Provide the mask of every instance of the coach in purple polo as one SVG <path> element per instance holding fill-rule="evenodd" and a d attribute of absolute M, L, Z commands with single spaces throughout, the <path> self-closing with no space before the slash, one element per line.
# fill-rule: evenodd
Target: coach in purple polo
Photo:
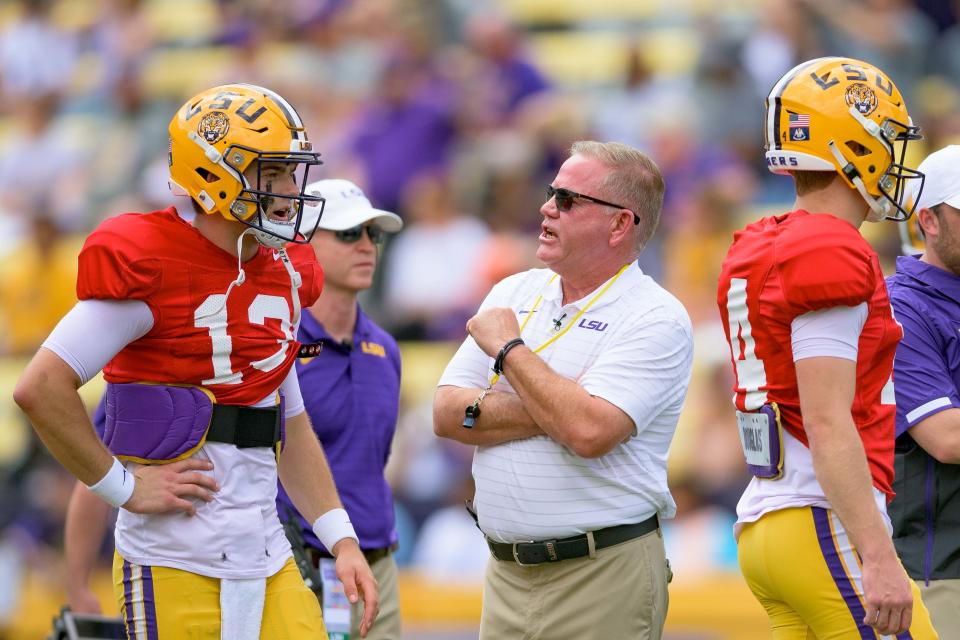
<path fill-rule="evenodd" d="M 930 155 L 918 168 L 927 177 L 916 204 L 917 221 L 925 237 L 924 254 L 897 257 L 896 273 L 886 280 L 896 319 L 903 325 L 904 336 L 896 352 L 893 377 L 897 409 L 894 499 L 889 508 L 895 545 L 908 575 L 918 583 L 923 601 L 941 638 L 960 638 L 960 507 L 960 146 L 950 145 Z"/>
<path fill-rule="evenodd" d="M 298 338 L 302 343 L 323 343 L 321 354 L 296 364 L 300 385 L 309 418 L 326 454 L 343 503 L 380 588 L 380 613 L 366 639 L 397 640 L 401 639 L 396 563 L 391 553 L 397 544 L 392 493 L 384 474 L 397 421 L 401 370 L 399 350 L 393 338 L 365 315 L 358 302 L 358 293 L 371 287 L 384 234 L 400 231 L 403 221 L 394 213 L 374 209 L 359 187 L 344 179 L 326 179 L 310 184 L 305 191 L 327 199 L 312 243 L 325 272 L 323 294 L 311 308 L 303 310 Z M 332 558 L 313 533 L 310 524 L 297 514 L 303 537 L 314 565 L 324 556 Z M 278 510 L 282 520 L 293 506 L 281 485 L 278 495 Z M 351 638 L 358 638 L 362 603 L 353 604 Z M 301 228 L 311 228 L 319 211 L 315 208 L 307 208 Z"/>

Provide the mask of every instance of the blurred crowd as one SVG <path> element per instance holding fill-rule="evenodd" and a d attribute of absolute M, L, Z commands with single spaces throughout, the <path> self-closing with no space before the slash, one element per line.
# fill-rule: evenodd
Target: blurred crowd
<path fill-rule="evenodd" d="M 29 356 L 73 302 L 76 256 L 84 235 L 106 216 L 167 207 L 167 122 L 185 98 L 206 86 L 235 81 L 266 85 L 295 103 L 325 164 L 317 177 L 346 177 L 362 185 L 375 205 L 401 214 L 407 227 L 385 247 L 383 269 L 364 307 L 400 341 L 459 342 L 466 321 L 495 281 L 536 264 L 533 256 L 545 187 L 576 139 L 616 140 L 646 151 L 661 167 L 668 187 L 661 227 L 641 257 L 641 266 L 681 299 L 697 326 L 695 377 L 674 445 L 671 484 L 679 506 L 678 518 L 667 526 L 668 553 L 678 574 L 735 567 L 731 526 L 736 498 L 747 481 L 731 413 L 728 352 L 716 320 L 716 278 L 734 229 L 761 215 L 790 208 L 792 181 L 767 173 L 763 157 L 763 100 L 776 78 L 799 61 L 827 54 L 864 59 L 886 70 L 904 94 L 914 122 L 922 126 L 928 151 L 960 138 L 960 0 L 777 0 L 540 2 L 529 0 L 25 0 L 0 2 L 0 356 Z M 441 580 L 473 580 L 487 558 L 482 541 L 460 505 L 471 492 L 468 450 L 432 436 L 429 401 L 438 366 L 405 361 L 404 377 L 415 379 L 421 394 L 406 395 L 390 472 L 400 512 L 400 559 Z M 49 567 L 46 557 L 58 552 L 69 479 L 26 438 L 9 454 L 11 435 L 0 433 L 0 585 L 24 562 Z M 892 224 L 866 230 L 887 266 L 900 247 Z M 13 596 L 0 586 L 0 620 Z"/>

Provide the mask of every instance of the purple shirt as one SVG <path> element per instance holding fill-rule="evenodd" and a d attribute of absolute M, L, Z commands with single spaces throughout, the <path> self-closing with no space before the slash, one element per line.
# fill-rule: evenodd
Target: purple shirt
<path fill-rule="evenodd" d="M 919 422 L 936 413 L 952 407 L 960 407 L 958 388 L 960 384 L 960 277 L 921 261 L 916 256 L 902 256 L 897 258 L 896 273 L 887 279 L 888 290 L 897 321 L 903 326 L 904 337 L 897 349 L 894 365 L 894 384 L 897 412 L 896 432 L 898 437 Z"/>
<path fill-rule="evenodd" d="M 497 82 L 504 94 L 505 104 L 504 112 L 513 113 L 521 103 L 530 96 L 550 88 L 550 84 L 540 71 L 531 63 L 518 57 L 500 63 L 497 67 L 496 72 Z"/>
<path fill-rule="evenodd" d="M 326 455 L 341 499 L 359 538 L 361 548 L 367 550 L 387 547 L 397 541 L 392 493 L 384 474 L 398 417 L 401 368 L 399 350 L 393 338 L 368 318 L 358 307 L 358 317 L 351 348 L 334 340 L 307 309 L 303 313 L 298 338 L 302 342 L 323 342 L 323 350 L 317 357 L 296 363 L 300 386 L 308 414 Z M 298 515 L 306 544 L 322 548 L 309 523 Z M 286 519 L 286 506 L 293 506 L 281 485 L 278 491 L 278 510 L 282 519 Z"/>
<path fill-rule="evenodd" d="M 375 205 L 392 211 L 400 207 L 403 190 L 410 180 L 422 172 L 439 170 L 446 166 L 455 135 L 454 121 L 449 109 L 442 101 L 432 102 L 418 99 L 399 106 L 382 101 L 372 104 L 360 115 L 352 145 L 365 171 L 368 186 L 367 193 Z"/>

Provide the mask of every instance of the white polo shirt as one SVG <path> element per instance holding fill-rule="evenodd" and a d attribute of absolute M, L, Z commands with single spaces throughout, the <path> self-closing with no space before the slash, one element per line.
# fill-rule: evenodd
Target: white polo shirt
<path fill-rule="evenodd" d="M 687 390 L 692 368 L 692 331 L 689 317 L 680 302 L 641 271 L 635 261 L 565 334 L 538 354 L 553 370 L 620 408 L 635 421 L 634 435 L 599 459 L 581 458 L 547 435 L 477 449 L 472 467 L 476 486 L 475 504 L 481 529 L 492 539 L 503 542 L 561 538 L 616 525 L 639 522 L 658 512 L 661 518 L 672 518 L 676 508 L 666 482 L 667 454 Z M 557 334 L 555 319 L 560 319 L 562 331 L 603 286 L 579 300 L 563 306 L 559 276 L 543 268 L 510 276 L 495 286 L 480 308 L 512 307 L 522 324 L 540 294 L 542 299 L 521 333 L 528 347 L 535 349 Z M 438 385 L 485 388 L 492 373 L 492 361 L 469 336 L 447 367 Z M 499 391 L 514 392 L 505 375 L 494 388 Z"/>

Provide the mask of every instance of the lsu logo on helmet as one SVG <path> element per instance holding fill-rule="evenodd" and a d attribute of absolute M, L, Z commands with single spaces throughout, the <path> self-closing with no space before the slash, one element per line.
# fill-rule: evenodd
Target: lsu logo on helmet
<path fill-rule="evenodd" d="M 220 111 L 211 111 L 203 116 L 199 123 L 197 128 L 198 132 L 208 143 L 212 144 L 217 142 L 225 137 L 229 131 L 230 125 L 229 119 L 227 115 Z"/>
<path fill-rule="evenodd" d="M 846 88 L 845 97 L 846 104 L 857 109 L 860 114 L 867 116 L 877 109 L 878 103 L 878 98 L 872 89 L 868 86 L 862 83 L 855 83 Z"/>

